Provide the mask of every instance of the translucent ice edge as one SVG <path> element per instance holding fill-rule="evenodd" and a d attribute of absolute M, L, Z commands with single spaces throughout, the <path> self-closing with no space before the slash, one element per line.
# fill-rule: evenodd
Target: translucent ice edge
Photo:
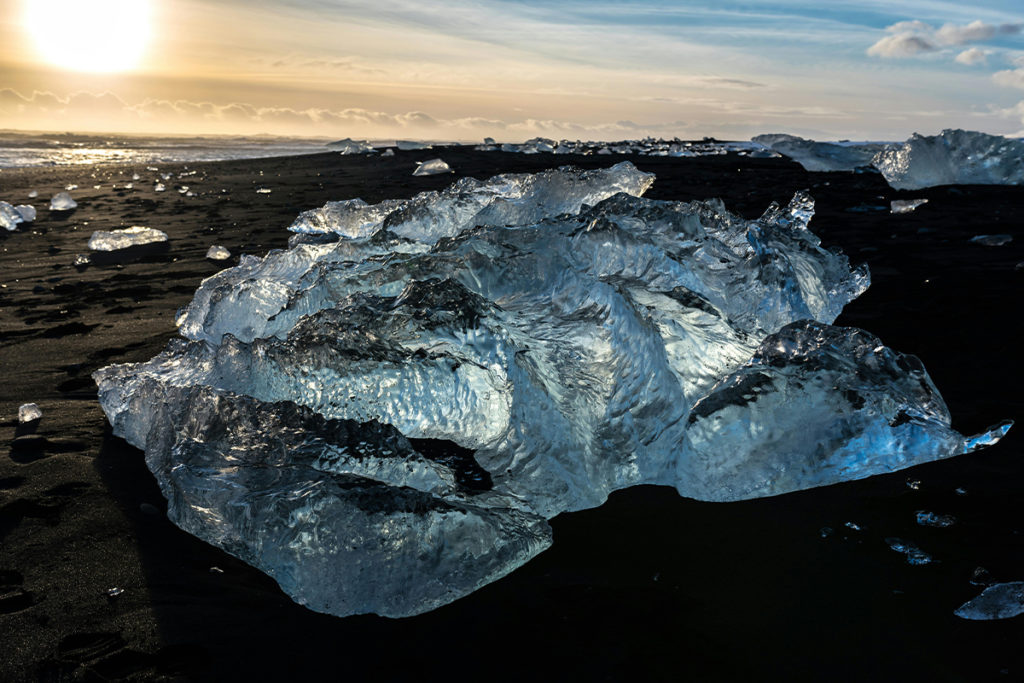
<path fill-rule="evenodd" d="M 551 545 L 549 517 L 601 504 L 612 490 L 640 484 L 672 485 L 684 496 L 721 502 L 767 496 L 889 472 L 993 444 L 1007 431 L 1008 422 L 974 438 L 953 431 L 945 405 L 918 359 L 888 349 L 864 330 L 830 326 L 845 304 L 867 289 L 869 276 L 839 253 L 823 249 L 808 227 L 815 205 L 804 192 L 753 221 L 734 216 L 719 201 L 666 203 L 620 193 L 567 213 L 563 193 L 544 192 L 521 223 L 452 228 L 452 210 L 437 211 L 437 198 L 400 209 L 418 228 L 403 235 L 385 224 L 364 236 L 293 247 L 241 262 L 206 280 L 178 319 L 181 336 L 148 363 L 109 366 L 95 373 L 101 404 L 115 432 L 142 450 L 167 499 L 174 523 L 269 573 L 298 602 L 328 614 L 412 615 L 448 603 L 508 573 Z M 592 180 L 591 172 L 560 170 L 560 187 L 573 189 Z"/>

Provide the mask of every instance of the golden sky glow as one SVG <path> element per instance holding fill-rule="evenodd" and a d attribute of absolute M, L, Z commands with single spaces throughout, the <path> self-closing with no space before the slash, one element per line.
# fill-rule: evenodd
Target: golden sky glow
<path fill-rule="evenodd" d="M 782 130 L 814 137 L 902 138 L 914 131 L 933 133 L 947 126 L 1014 134 L 1024 126 L 1024 13 L 1016 0 L 985 0 L 963 5 L 935 0 L 835 0 L 831 2 L 732 0 L 558 0 L 448 0 L 444 3 L 395 0 L 0 0 L 0 128 L 118 132 L 247 134 L 476 140 L 488 135 L 507 141 L 539 136 L 614 140 L 644 135 L 741 137 Z"/>

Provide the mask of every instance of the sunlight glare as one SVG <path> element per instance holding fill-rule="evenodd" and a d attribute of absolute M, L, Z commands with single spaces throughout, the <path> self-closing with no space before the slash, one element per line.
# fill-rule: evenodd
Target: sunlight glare
<path fill-rule="evenodd" d="M 151 9 L 149 0 L 25 0 L 24 26 L 35 43 L 40 56 L 52 65 L 71 70 L 104 73 L 130 70 L 138 65 L 150 37 Z"/>

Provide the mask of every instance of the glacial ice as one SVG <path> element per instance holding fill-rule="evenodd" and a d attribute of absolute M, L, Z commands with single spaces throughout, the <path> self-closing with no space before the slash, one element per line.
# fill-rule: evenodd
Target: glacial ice
<path fill-rule="evenodd" d="M 859 168 L 871 166 L 873 158 L 880 148 L 875 144 L 853 145 L 816 141 L 785 134 L 767 134 L 754 137 L 752 141 L 766 148 L 784 155 L 799 163 L 805 170 L 813 172 L 834 171 L 851 171 Z"/>
<path fill-rule="evenodd" d="M 934 561 L 932 557 L 914 544 L 898 538 L 892 537 L 885 539 L 891 549 L 905 555 L 907 564 L 918 566 L 929 564 Z"/>
<path fill-rule="evenodd" d="M 269 573 L 292 598 L 314 610 L 340 615 L 374 612 L 392 617 L 417 614 L 454 600 L 519 567 L 551 544 L 549 517 L 601 504 L 612 490 L 640 484 L 673 485 L 684 496 L 713 501 L 743 500 L 869 476 L 959 454 L 999 438 L 1009 424 L 968 439 L 951 429 L 947 408 L 918 360 L 887 348 L 865 331 L 830 326 L 843 307 L 868 287 L 868 272 L 822 246 L 808 228 L 814 201 L 804 192 L 753 221 L 730 214 L 720 201 L 658 202 L 621 192 L 622 177 L 639 194 L 652 178 L 622 164 L 599 174 L 569 170 L 458 183 L 475 189 L 506 183 L 498 210 L 451 190 L 392 204 L 374 214 L 375 228 L 355 217 L 374 208 L 355 201 L 303 223 L 345 236 L 332 242 L 303 242 L 260 258 L 243 256 L 238 265 L 205 280 L 178 319 L 180 335 L 149 362 L 110 366 L 94 373 L 101 404 L 115 433 L 142 450 L 168 502 L 168 516 L 175 524 Z M 531 197 L 522 207 L 506 197 Z"/>
<path fill-rule="evenodd" d="M 890 210 L 892 214 L 905 214 L 913 212 L 919 207 L 929 202 L 929 200 L 925 198 L 920 199 L 904 200 L 892 200 L 890 204 Z"/>
<path fill-rule="evenodd" d="M 20 406 L 18 412 L 18 419 L 19 423 L 23 424 L 35 421 L 42 418 L 42 412 L 36 403 L 27 403 Z"/>
<path fill-rule="evenodd" d="M 51 211 L 67 211 L 77 208 L 77 203 L 67 191 L 56 193 L 51 199 L 49 209 Z"/>
<path fill-rule="evenodd" d="M 1024 614 L 1024 581 L 993 584 L 985 588 L 980 595 L 967 602 L 954 611 L 955 615 L 964 619 L 973 620 L 992 620 L 1012 618 Z"/>
<path fill-rule="evenodd" d="M 23 222 L 30 223 L 35 221 L 37 217 L 37 211 L 33 206 L 21 204 L 14 207 L 14 209 L 21 217 Z"/>
<path fill-rule="evenodd" d="M 164 231 L 142 226 L 133 226 L 129 228 L 109 231 L 95 231 L 89 239 L 88 246 L 91 250 L 108 252 L 151 243 L 162 242 L 168 240 L 168 236 Z"/>
<path fill-rule="evenodd" d="M 4 201 L 0 201 L 0 226 L 9 231 L 15 231 L 18 225 L 25 221 L 22 215 L 14 206 Z"/>
<path fill-rule="evenodd" d="M 631 163 L 623 162 L 609 168 L 587 171 L 564 168 L 533 174 L 504 174 L 482 181 L 471 178 L 462 178 L 444 190 L 420 193 L 410 200 L 388 200 L 372 206 L 360 199 L 329 202 L 321 208 L 303 212 L 288 229 L 298 233 L 335 233 L 344 238 L 355 239 L 368 237 L 384 230 L 391 234 L 424 242 L 432 243 L 445 236 L 450 237 L 475 226 L 519 225 L 538 221 L 564 213 L 578 213 L 583 205 L 594 205 L 618 192 L 640 196 L 652 185 L 655 176 L 640 171 Z"/>
<path fill-rule="evenodd" d="M 383 157 L 394 157 L 395 153 L 394 149 L 389 148 L 382 152 L 380 156 Z"/>
<path fill-rule="evenodd" d="M 426 143 L 408 140 L 397 140 L 396 145 L 397 149 L 405 151 L 422 150 L 432 149 L 432 145 Z"/>
<path fill-rule="evenodd" d="M 327 146 L 331 149 L 338 152 L 343 155 L 361 154 L 372 153 L 376 151 L 375 148 L 366 141 L 358 141 L 347 138 L 346 139 L 329 143 Z"/>
<path fill-rule="evenodd" d="M 919 189 L 933 186 L 955 184 L 1002 184 L 1009 185 L 1024 184 L 1024 141 L 972 131 L 948 129 L 936 136 L 923 136 L 916 134 L 902 144 L 889 146 L 875 156 L 873 163 L 894 189 Z"/>
<path fill-rule="evenodd" d="M 449 165 L 440 158 L 435 158 L 422 162 L 418 162 L 417 168 L 413 172 L 412 176 L 422 176 L 450 173 L 454 172 Z"/>
<path fill-rule="evenodd" d="M 968 240 L 969 242 L 979 244 L 983 246 L 998 247 L 1008 244 L 1013 241 L 1013 236 L 1008 234 L 983 234 L 972 237 Z"/>
<path fill-rule="evenodd" d="M 217 245 L 211 245 L 206 253 L 206 258 L 208 259 L 220 261 L 229 259 L 231 255 L 230 251 L 225 247 Z"/>

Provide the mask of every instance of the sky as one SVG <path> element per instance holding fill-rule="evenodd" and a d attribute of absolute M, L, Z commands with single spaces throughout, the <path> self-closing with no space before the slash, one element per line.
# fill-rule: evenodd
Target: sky
<path fill-rule="evenodd" d="M 790 0 L 779 2 L 720 0 L 506 0 L 447 0 L 443 3 L 403 0 L 0 0 L 0 129 L 180 134 L 260 134 L 339 138 L 520 141 L 532 137 L 614 140 L 646 136 L 742 139 L 761 133 L 784 132 L 820 139 L 900 139 L 956 127 L 1008 135 L 1024 135 L 1024 4 L 1019 0 L 976 0 L 970 3 L 933 0 Z"/>

